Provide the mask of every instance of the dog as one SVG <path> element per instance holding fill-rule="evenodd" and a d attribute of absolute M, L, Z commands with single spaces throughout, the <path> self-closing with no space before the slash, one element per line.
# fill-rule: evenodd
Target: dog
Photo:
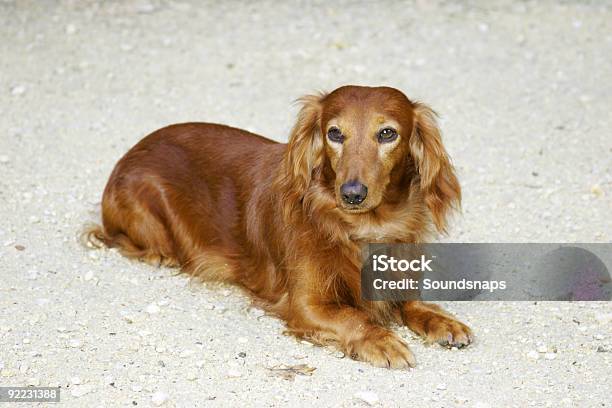
<path fill-rule="evenodd" d="M 173 266 L 202 279 L 236 284 L 245 289 L 270 312 L 284 320 L 289 333 L 322 345 L 333 345 L 349 356 L 376 366 L 401 369 L 415 366 L 416 360 L 406 343 L 388 327 L 392 323 L 403 324 L 428 341 L 461 348 L 473 342 L 472 331 L 438 306 L 418 301 L 397 302 L 365 301 L 360 296 L 361 249 L 369 242 L 417 243 L 426 241 L 436 230 L 445 234 L 449 215 L 460 206 L 461 189 L 442 140 L 434 111 L 423 103 L 410 101 L 401 91 L 388 87 L 343 86 L 331 92 L 301 97 L 301 109 L 286 145 L 249 132 L 219 124 L 199 123 L 176 124 L 157 130 L 140 141 L 117 163 L 104 190 L 102 202 L 102 226 L 95 226 L 86 233 L 90 241 L 117 249 L 123 255 L 157 265 Z"/>

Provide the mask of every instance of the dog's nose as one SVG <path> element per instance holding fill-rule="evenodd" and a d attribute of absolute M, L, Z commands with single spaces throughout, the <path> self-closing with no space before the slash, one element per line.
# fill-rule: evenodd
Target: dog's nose
<path fill-rule="evenodd" d="M 367 187 L 363 184 L 357 181 L 352 181 L 343 184 L 340 188 L 340 192 L 343 200 L 345 203 L 353 205 L 362 203 L 365 199 L 367 195 Z"/>

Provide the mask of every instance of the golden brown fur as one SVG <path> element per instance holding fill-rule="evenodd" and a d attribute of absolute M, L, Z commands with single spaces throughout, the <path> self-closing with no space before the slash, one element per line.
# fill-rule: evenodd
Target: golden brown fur
<path fill-rule="evenodd" d="M 386 326 L 393 321 L 404 324 L 428 340 L 459 346 L 471 343 L 471 330 L 435 306 L 419 302 L 392 303 L 363 301 L 360 292 L 360 249 L 368 242 L 423 242 L 434 229 L 445 232 L 449 211 L 460 204 L 460 187 L 442 142 L 433 111 L 423 104 L 412 102 L 396 89 L 346 86 L 329 93 L 301 98 L 302 108 L 287 144 L 281 144 L 247 132 L 221 125 L 198 123 L 173 125 L 156 131 L 139 142 L 118 163 L 110 176 L 102 201 L 103 226 L 90 230 L 91 239 L 119 249 L 123 255 L 152 263 L 180 267 L 186 272 L 206 279 L 240 284 L 287 322 L 289 332 L 326 344 L 334 344 L 352 357 L 379 366 L 401 368 L 416 364 L 408 346 Z"/>

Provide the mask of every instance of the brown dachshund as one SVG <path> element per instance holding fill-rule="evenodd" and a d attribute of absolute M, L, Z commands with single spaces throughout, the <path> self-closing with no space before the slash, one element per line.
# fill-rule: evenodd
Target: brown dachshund
<path fill-rule="evenodd" d="M 333 344 L 353 358 L 383 367 L 402 368 L 415 365 L 415 358 L 402 339 L 386 327 L 392 322 L 402 323 L 429 341 L 460 347 L 472 342 L 471 330 L 435 305 L 418 302 L 373 302 L 362 300 L 360 287 L 361 247 L 368 242 L 423 242 L 435 229 L 444 233 L 448 214 L 460 204 L 460 187 L 442 142 L 434 112 L 423 104 L 410 101 L 401 91 L 386 87 L 344 86 L 330 93 L 301 98 L 302 108 L 287 145 L 251 133 L 222 125 L 202 123 L 177 124 L 160 129 L 141 140 L 116 165 L 105 188 L 102 204 L 103 226 L 90 229 L 89 240 L 117 248 L 123 255 L 151 263 L 175 266 L 202 279 L 229 282 L 240 285 L 265 304 L 266 309 L 285 320 L 290 332 L 322 344 Z"/>

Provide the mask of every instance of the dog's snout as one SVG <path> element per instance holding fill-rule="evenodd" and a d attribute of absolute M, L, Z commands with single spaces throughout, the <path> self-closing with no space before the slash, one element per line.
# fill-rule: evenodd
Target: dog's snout
<path fill-rule="evenodd" d="M 357 181 L 352 181 L 343 184 L 340 188 L 340 192 L 343 200 L 345 203 L 353 205 L 362 203 L 366 199 L 368 189 L 365 185 Z"/>

